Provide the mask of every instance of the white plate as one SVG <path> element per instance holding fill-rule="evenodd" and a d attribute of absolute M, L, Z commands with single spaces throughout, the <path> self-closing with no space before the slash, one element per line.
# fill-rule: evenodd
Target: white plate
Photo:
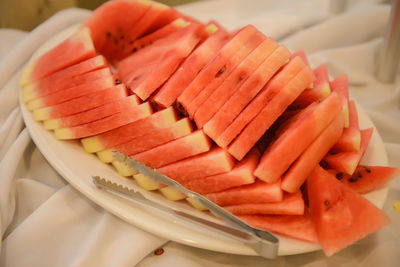
<path fill-rule="evenodd" d="M 184 244 L 200 248 L 221 252 L 244 255 L 255 255 L 254 251 L 241 243 L 203 227 L 183 221 L 165 214 L 147 209 L 111 195 L 96 188 L 92 183 L 91 176 L 97 175 L 127 182 L 125 178 L 121 178 L 111 166 L 101 163 L 95 156 L 85 152 L 78 141 L 59 141 L 55 139 L 52 133 L 45 130 L 40 123 L 34 121 L 31 113 L 27 110 L 20 96 L 20 104 L 24 120 L 33 140 L 39 149 L 52 166 L 73 186 L 83 194 L 100 206 L 124 220 L 142 229 L 158 236 Z M 364 164 L 387 166 L 388 162 L 382 141 L 376 129 L 375 129 L 368 149 L 363 159 Z M 320 249 L 317 245 L 281 236 L 278 236 L 280 240 L 279 255 L 287 255 L 304 253 Z M 212 220 L 216 221 L 215 217 L 207 213 L 197 211 L 185 202 L 173 202 L 165 199 L 157 193 L 142 191 L 146 196 L 158 202 Z M 55 45 L 75 31 L 77 27 L 76 25 L 61 32 L 45 43 L 32 57 L 36 57 Z M 384 188 L 366 195 L 374 204 L 381 208 L 386 198 L 388 189 Z M 362 108 L 358 106 L 360 127 L 364 128 L 373 127 L 372 122 Z"/>

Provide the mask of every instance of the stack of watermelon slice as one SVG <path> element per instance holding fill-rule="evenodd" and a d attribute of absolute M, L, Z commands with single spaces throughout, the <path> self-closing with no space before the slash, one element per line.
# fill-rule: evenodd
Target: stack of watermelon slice
<path fill-rule="evenodd" d="M 389 220 L 385 214 L 360 195 L 382 187 L 400 171 L 396 168 L 358 165 L 368 146 L 373 130 L 359 128 L 357 111 L 354 101 L 350 100 L 346 76 L 341 76 L 331 81 L 324 64 L 312 70 L 303 51 L 290 53 L 288 49 L 249 25 L 230 33 L 213 21 L 204 24 L 167 6 L 145 0 L 113 0 L 98 8 L 79 28 L 76 33 L 42 56 L 29 62 L 21 74 L 22 97 L 35 119 L 42 122 L 45 128 L 53 131 L 59 140 L 80 139 L 85 150 L 90 153 L 96 153 L 103 162 L 113 164 L 121 175 L 132 177 L 146 190 L 159 190 L 169 199 L 178 200 L 186 197 L 165 186 L 156 184 L 144 176 L 113 161 L 112 150 L 116 149 L 178 181 L 191 190 L 199 192 L 252 225 L 295 238 L 321 244 L 328 256 L 388 224 Z M 195 207 L 202 208 L 188 199 Z"/>

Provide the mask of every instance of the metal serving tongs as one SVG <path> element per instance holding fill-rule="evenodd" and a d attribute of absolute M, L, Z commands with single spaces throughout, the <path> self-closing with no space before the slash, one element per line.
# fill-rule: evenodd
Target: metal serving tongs
<path fill-rule="evenodd" d="M 97 176 L 93 176 L 93 181 L 96 185 L 104 190 L 139 204 L 152 207 L 165 212 L 176 215 L 188 221 L 197 223 L 210 228 L 241 242 L 249 246 L 260 256 L 271 259 L 276 258 L 279 246 L 279 240 L 271 233 L 262 229 L 254 228 L 224 209 L 199 194 L 189 190 L 184 187 L 177 182 L 169 178 L 149 167 L 133 159 L 118 151 L 114 151 L 114 158 L 118 161 L 139 172 L 158 183 L 171 187 L 181 192 L 188 197 L 197 201 L 218 217 L 230 225 L 228 226 L 222 225 L 172 208 L 164 206 L 146 198 L 139 192 L 106 180 Z"/>

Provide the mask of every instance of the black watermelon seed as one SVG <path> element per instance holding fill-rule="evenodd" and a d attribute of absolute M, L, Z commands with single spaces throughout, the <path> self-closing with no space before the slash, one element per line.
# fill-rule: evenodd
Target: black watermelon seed
<path fill-rule="evenodd" d="M 336 178 L 339 180 L 341 180 L 343 178 L 344 174 L 343 172 L 340 172 L 336 174 Z"/>
<path fill-rule="evenodd" d="M 349 180 L 349 181 L 353 183 L 356 182 L 357 182 L 358 178 L 354 177 L 350 177 Z"/>

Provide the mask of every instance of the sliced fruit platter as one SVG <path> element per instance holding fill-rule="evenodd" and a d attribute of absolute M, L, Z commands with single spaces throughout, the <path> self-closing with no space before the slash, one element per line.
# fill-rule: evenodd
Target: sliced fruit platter
<path fill-rule="evenodd" d="M 102 5 L 82 24 L 74 28 L 72 34 L 56 45 L 33 57 L 22 70 L 20 78 L 21 100 L 33 119 L 64 145 L 76 144 L 77 139 L 87 153 L 95 154 L 103 163 L 113 166 L 120 175 L 133 180 L 143 189 L 160 193 L 170 200 L 189 203 L 201 211 L 205 208 L 173 189 L 157 183 L 112 159 L 112 150 L 118 150 L 177 181 L 189 189 L 198 192 L 250 224 L 302 242 L 320 245 L 327 255 L 331 255 L 389 224 L 389 218 L 375 205 L 383 203 L 372 203 L 363 195 L 383 189 L 387 182 L 398 175 L 399 169 L 369 162 L 365 158 L 378 136 L 374 128 L 362 128 L 361 108 L 349 96 L 347 78 L 344 74 L 331 80 L 324 65 L 311 67 L 303 50 L 292 52 L 249 24 L 230 33 L 215 21 L 203 23 L 170 7 L 155 2 L 139 0 L 113 0 Z"/>

